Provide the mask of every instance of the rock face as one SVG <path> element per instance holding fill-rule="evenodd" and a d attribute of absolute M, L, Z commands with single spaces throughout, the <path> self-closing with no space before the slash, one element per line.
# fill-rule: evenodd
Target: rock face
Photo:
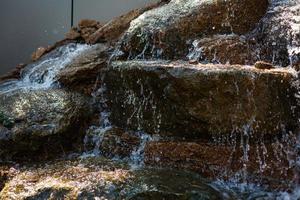
<path fill-rule="evenodd" d="M 133 132 L 127 132 L 119 128 L 115 127 L 111 127 L 104 130 L 91 130 L 93 129 L 88 130 L 84 140 L 85 146 L 85 150 L 88 152 L 97 152 L 103 156 L 107 158 L 118 158 L 120 159 L 129 158 L 131 154 L 134 150 L 138 148 L 141 139 L 138 135 Z M 95 137 L 98 138 L 95 145 Z"/>
<path fill-rule="evenodd" d="M 88 38 L 87 42 L 93 44 L 99 42 L 106 42 L 113 43 L 117 41 L 123 33 L 127 30 L 130 25 L 131 21 L 133 20 L 142 14 L 147 11 L 165 4 L 167 2 L 163 1 L 159 1 L 158 3 L 151 4 L 143 8 L 136 9 L 129 12 L 110 21 L 100 28 Z"/>
<path fill-rule="evenodd" d="M 109 107 L 111 111 L 111 121 L 118 126 L 135 130 L 143 130 L 149 133 L 156 133 L 162 135 L 169 135 L 190 138 L 205 138 L 217 135 L 227 135 L 233 132 L 251 134 L 255 136 L 262 135 L 275 135 L 282 132 L 283 127 L 287 130 L 293 130 L 297 125 L 297 119 L 295 110 L 296 102 L 292 85 L 295 76 L 286 69 L 270 70 L 265 71 L 250 67 L 214 65 L 190 65 L 184 62 L 138 61 L 129 62 L 116 62 L 109 68 L 104 80 L 106 84 Z"/>
<path fill-rule="evenodd" d="M 89 95 L 98 87 L 97 82 L 97 78 L 99 78 L 101 69 L 106 68 L 109 57 L 109 47 L 104 44 L 96 44 L 90 48 L 86 51 L 75 58 L 63 69 L 58 73 L 57 78 L 60 83 L 66 88 L 81 92 L 85 94 Z"/>
<path fill-rule="evenodd" d="M 66 39 L 75 40 L 82 40 L 86 42 L 88 42 L 89 37 L 93 34 L 100 28 L 103 26 L 100 22 L 94 21 L 96 20 L 83 19 L 78 23 L 78 27 L 73 27 L 66 35 Z"/>
<path fill-rule="evenodd" d="M 258 58 L 258 60 L 262 60 L 273 63 L 275 65 L 285 66 L 292 65 L 296 64 L 299 60 L 300 31 L 299 27 L 300 5 L 300 0 L 289 0 L 285 1 L 281 0 L 279 1 L 272 1 L 272 2 L 265 17 L 261 21 L 257 28 L 254 30 L 249 38 L 253 43 L 252 48 Z"/>
<path fill-rule="evenodd" d="M 61 151 L 65 148 L 66 151 L 72 147 L 78 145 L 82 141 L 84 128 L 86 125 L 92 112 L 89 103 L 89 99 L 79 94 L 71 93 L 61 90 L 49 90 L 45 91 L 32 91 L 28 92 L 17 91 L 8 95 L 0 95 L 0 110 L 12 121 L 10 125 L 5 127 L 0 128 L 0 158 L 21 158 L 30 155 L 34 157 L 36 153 L 38 156 L 50 154 L 54 154 Z"/>
<path fill-rule="evenodd" d="M 190 63 L 212 63 L 219 64 L 223 63 L 223 64 L 227 63 L 232 64 L 242 64 L 240 65 L 252 64 L 254 56 L 251 50 L 246 37 L 242 37 L 237 35 L 215 35 L 215 36 L 203 38 L 198 40 L 194 40 L 187 56 Z"/>
<path fill-rule="evenodd" d="M 190 0 L 186 1 L 176 0 L 172 0 L 164 5 L 146 12 L 131 22 L 130 26 L 122 40 L 122 50 L 132 57 L 161 57 L 168 58 L 181 57 L 187 53 L 187 40 L 194 39 L 205 36 L 210 36 L 216 34 L 244 34 L 255 28 L 255 26 L 266 12 L 268 5 L 268 0 L 245 0 L 241 1 L 231 0 L 224 1 L 220 0 L 216 1 L 206 0 Z"/>
<path fill-rule="evenodd" d="M 0 194 L 0 199 L 16 199 L 20 200 L 31 199 L 116 199 L 130 199 L 132 200 L 145 199 L 204 199 L 211 200 L 224 198 L 223 194 L 210 186 L 195 173 L 181 172 L 174 170 L 157 170 L 153 169 L 129 170 L 126 166 L 118 164 L 102 159 L 89 159 L 81 161 L 65 161 L 50 163 L 36 167 L 29 166 L 14 170 L 17 171 L 11 180 L 9 180 Z"/>
<path fill-rule="evenodd" d="M 166 167 L 166 166 L 195 171 L 206 177 L 225 180 L 235 177 L 236 180 L 252 182 L 268 183 L 270 187 L 276 188 L 283 187 L 287 188 L 293 179 L 296 159 L 296 153 L 294 146 L 297 141 L 296 137 L 292 135 L 287 136 L 286 142 L 282 139 L 275 139 L 278 141 L 269 143 L 262 140 L 258 142 L 251 143 L 252 138 L 244 139 L 244 144 L 240 143 L 241 139 L 235 134 L 227 138 L 219 138 L 219 142 L 191 141 L 162 141 L 150 142 L 146 145 L 145 152 L 145 163 L 148 165 Z M 247 145 L 251 145 L 249 149 L 245 148 Z"/>
<path fill-rule="evenodd" d="M 0 80 L 13 79 L 0 84 L 0 161 L 34 161 L 53 158 L 58 155 L 65 155 L 60 161 L 54 160 L 45 164 L 15 166 L 11 163 L 0 165 L 0 199 L 192 199 L 236 199 L 207 185 L 196 174 L 169 170 L 142 168 L 138 170 L 130 170 L 125 161 L 134 167 L 156 166 L 191 170 L 210 178 L 227 180 L 234 177 L 235 181 L 269 184 L 272 188 L 289 187 L 292 179 L 299 182 L 299 142 L 296 135 L 299 129 L 299 75 L 294 69 L 277 67 L 291 64 L 295 69 L 300 66 L 299 33 L 299 0 L 284 1 L 250 0 L 167 0 L 139 9 L 134 10 L 103 25 L 93 20 L 83 20 L 67 34 L 67 38 L 50 47 L 38 49 L 32 59 L 37 61 L 19 69 Z M 119 161 L 119 164 L 93 157 L 99 155 Z M 82 44 L 104 42 L 93 45 Z M 130 61 L 119 61 L 126 57 Z M 165 60 L 148 59 L 165 58 Z"/>

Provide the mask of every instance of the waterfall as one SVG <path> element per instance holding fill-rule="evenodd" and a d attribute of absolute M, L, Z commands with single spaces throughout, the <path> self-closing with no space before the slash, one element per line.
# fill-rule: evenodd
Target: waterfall
<path fill-rule="evenodd" d="M 90 46 L 85 44 L 79 44 L 72 43 L 65 45 L 56 49 L 42 57 L 39 61 L 28 65 L 21 73 L 21 77 L 20 80 L 16 80 L 8 81 L 0 85 L 0 94 L 9 93 L 19 89 L 26 90 L 37 90 L 42 89 L 40 90 L 48 89 L 55 86 L 57 82 L 56 79 L 57 74 L 64 68 L 73 61 L 73 59 L 90 48 Z"/>

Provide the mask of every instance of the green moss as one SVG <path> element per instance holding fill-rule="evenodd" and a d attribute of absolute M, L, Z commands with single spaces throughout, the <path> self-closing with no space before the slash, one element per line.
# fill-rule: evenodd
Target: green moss
<path fill-rule="evenodd" d="M 10 117 L 3 113 L 5 112 L 1 111 L 0 112 L 0 124 L 7 128 L 12 128 L 14 124 L 14 119 Z"/>

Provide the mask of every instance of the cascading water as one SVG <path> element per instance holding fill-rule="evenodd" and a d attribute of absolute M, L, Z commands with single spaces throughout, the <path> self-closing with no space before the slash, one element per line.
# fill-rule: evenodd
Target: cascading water
<path fill-rule="evenodd" d="M 296 156 L 297 152 L 297 141 L 294 134 L 284 133 L 282 138 L 277 138 L 271 149 L 267 149 L 263 137 L 253 145 L 251 132 L 253 118 L 241 128 L 243 134 L 239 136 L 234 132 L 227 138 L 223 137 L 215 138 L 215 142 L 219 144 L 230 144 L 232 147 L 232 155 L 239 151 L 243 152 L 240 158 L 243 167 L 237 176 L 231 175 L 230 181 L 217 181 L 211 184 L 215 188 L 221 191 L 232 191 L 238 194 L 253 193 L 247 196 L 248 199 L 260 198 L 271 199 L 296 199 L 300 197 L 300 193 L 298 187 L 291 193 L 274 193 L 262 192 L 261 188 L 254 184 L 247 183 L 248 175 L 248 164 L 249 160 L 254 158 L 249 153 L 255 151 L 256 160 L 259 167 L 259 172 L 262 173 L 270 168 L 270 164 L 268 159 L 268 155 L 273 152 L 276 158 L 273 162 L 280 168 L 284 158 L 287 158 L 290 163 L 290 168 L 281 170 L 283 175 L 292 167 L 299 164 L 299 158 Z M 61 47 L 44 57 L 37 63 L 28 66 L 23 70 L 21 79 L 16 81 L 9 81 L 1 85 L 0 93 L 6 93 L 21 89 L 27 90 L 46 89 L 56 86 L 56 75 L 75 58 L 89 48 L 89 45 L 75 44 L 70 44 Z M 154 110 L 153 121 L 158 129 L 154 132 L 160 133 L 161 115 L 163 114 L 159 112 L 153 98 L 152 93 L 148 91 L 148 96 L 143 93 L 146 89 L 140 80 L 137 80 L 140 90 L 140 94 L 136 95 L 134 91 L 126 91 L 127 99 L 123 102 L 123 106 L 135 106 L 133 114 L 138 119 L 137 122 L 132 122 L 130 117 L 126 123 L 137 123 L 138 128 L 134 135 L 140 138 L 139 145 L 132 151 L 130 156 L 125 159 L 134 168 L 143 166 L 144 162 L 144 153 L 146 144 L 151 141 L 160 140 L 155 136 L 149 135 L 143 132 L 142 124 L 143 116 L 142 107 L 150 107 Z M 101 87 L 92 95 L 100 105 L 99 125 L 91 126 L 87 132 L 84 141 L 87 150 L 80 157 L 101 156 L 101 144 L 106 133 L 113 128 L 113 124 L 109 121 L 110 113 L 105 94 L 107 91 L 105 84 L 101 84 Z M 290 26 L 288 36 L 290 41 L 287 45 L 290 61 L 293 65 L 297 61 L 295 56 L 300 54 L 298 36 L 300 17 L 299 12 L 300 8 L 296 1 L 293 1 L 292 6 L 286 4 L 281 1 L 273 0 L 270 12 L 280 9 L 284 9 L 286 14 L 294 15 L 293 20 L 288 22 L 285 21 L 285 15 L 277 19 Z M 194 40 L 193 45 L 190 52 L 187 56 L 189 60 L 203 60 L 203 50 L 198 40 Z M 108 62 L 109 65 L 115 57 L 122 56 L 123 52 L 116 48 Z M 134 59 L 145 59 L 144 52 L 150 47 L 146 44 L 145 49 Z M 161 52 L 155 51 L 153 58 L 161 58 Z M 219 62 L 219 59 L 215 56 L 214 61 Z M 251 98 L 251 93 L 248 97 Z M 224 170 L 229 172 L 229 169 Z M 86 146 L 93 146 L 91 148 Z"/>
<path fill-rule="evenodd" d="M 67 66 L 72 60 L 82 53 L 83 53 L 91 47 L 85 44 L 80 44 L 70 43 L 55 50 L 46 55 L 37 62 L 29 65 L 22 71 L 21 78 L 20 80 L 16 80 L 8 81 L 3 84 L 1 84 L 0 91 L 1 94 L 12 92 L 19 89 L 28 90 L 48 89 L 54 86 L 56 82 L 56 76 L 59 72 L 61 70 Z"/>

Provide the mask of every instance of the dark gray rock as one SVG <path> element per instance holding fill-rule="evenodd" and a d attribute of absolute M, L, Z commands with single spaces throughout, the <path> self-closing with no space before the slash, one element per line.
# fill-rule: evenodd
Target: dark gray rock
<path fill-rule="evenodd" d="M 82 141 L 82 139 L 84 132 L 83 130 L 92 113 L 90 103 L 88 98 L 76 93 L 70 93 L 63 90 L 55 89 L 51 90 L 29 91 L 16 91 L 10 94 L 0 95 L 0 109 L 5 115 L 10 117 L 15 122 L 8 128 L 0 128 L 0 158 L 18 157 L 27 156 L 25 155 L 39 156 L 47 154 L 54 154 L 63 151 L 64 148 L 69 149 Z"/>

